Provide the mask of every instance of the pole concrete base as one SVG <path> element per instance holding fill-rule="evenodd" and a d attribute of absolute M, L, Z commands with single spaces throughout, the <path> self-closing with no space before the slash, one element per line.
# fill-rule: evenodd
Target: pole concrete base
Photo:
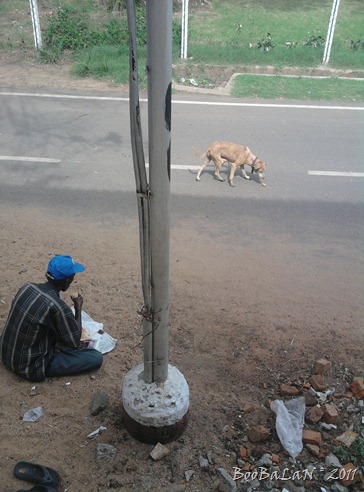
<path fill-rule="evenodd" d="M 168 365 L 168 379 L 163 383 L 144 383 L 143 376 L 144 363 L 142 363 L 130 370 L 125 377 L 122 392 L 122 409 L 125 426 L 129 433 L 139 441 L 150 444 L 165 443 L 175 440 L 181 435 L 187 426 L 189 403 L 189 387 L 183 375 L 176 367 Z"/>

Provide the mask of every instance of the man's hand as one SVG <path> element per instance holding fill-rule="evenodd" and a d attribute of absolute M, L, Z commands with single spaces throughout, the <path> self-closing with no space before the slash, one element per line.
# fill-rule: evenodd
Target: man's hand
<path fill-rule="evenodd" d="M 83 304 L 83 298 L 81 294 L 79 293 L 75 293 L 70 296 L 72 301 L 73 301 L 75 309 L 81 309 Z"/>

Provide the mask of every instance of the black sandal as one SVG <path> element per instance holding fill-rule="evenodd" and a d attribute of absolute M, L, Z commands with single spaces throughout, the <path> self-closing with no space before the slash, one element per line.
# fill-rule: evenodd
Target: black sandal
<path fill-rule="evenodd" d="M 61 477 L 56 471 L 51 468 L 44 466 L 28 462 L 22 461 L 16 464 L 14 468 L 14 474 L 18 479 L 23 480 L 39 485 L 43 485 L 57 488 L 61 482 Z M 35 491 L 38 490 L 33 487 L 31 490 Z"/>

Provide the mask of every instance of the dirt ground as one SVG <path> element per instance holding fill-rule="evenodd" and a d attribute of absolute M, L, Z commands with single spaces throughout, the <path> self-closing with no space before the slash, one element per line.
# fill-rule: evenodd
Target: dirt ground
<path fill-rule="evenodd" d="M 154 446 L 140 443 L 129 436 L 121 417 L 121 390 L 123 377 L 128 370 L 142 361 L 140 308 L 142 303 L 138 246 L 138 226 L 135 220 L 124 221 L 121 229 L 118 217 L 110 217 L 102 222 L 81 221 L 77 216 L 64 216 L 39 207 L 25 209 L 9 205 L 0 209 L 1 247 L 0 325 L 4 324 L 13 297 L 19 286 L 28 281 L 41 282 L 49 259 L 56 253 L 71 254 L 87 267 L 87 271 L 77 276 L 75 287 L 85 296 L 84 308 L 96 321 L 103 322 L 106 331 L 119 341 L 116 348 L 104 357 L 104 366 L 96 373 L 67 378 L 55 378 L 36 384 L 36 395 L 31 396 L 32 383 L 19 379 L 0 366 L 1 422 L 0 479 L 2 492 L 8 492 L 32 486 L 13 478 L 13 466 L 21 460 L 45 464 L 58 470 L 64 480 L 59 490 L 70 492 L 93 492 L 114 489 L 126 491 L 204 491 L 222 490 L 216 470 L 224 467 L 230 474 L 237 461 L 240 445 L 247 447 L 252 462 L 266 452 L 277 454 L 283 462 L 288 459 L 274 431 L 274 417 L 268 402 L 279 397 L 279 384 L 286 383 L 295 385 L 302 394 L 311 375 L 314 361 L 324 357 L 332 362 L 327 378 L 328 386 L 335 385 L 338 395 L 347 395 L 353 376 L 363 376 L 363 352 L 360 340 L 362 310 L 349 300 L 344 304 L 332 284 L 328 302 L 323 306 L 315 292 L 303 294 L 284 307 L 285 293 L 267 261 L 263 262 L 264 280 L 256 276 L 256 261 L 242 259 L 245 276 L 250 282 L 250 298 L 258 301 L 242 306 L 239 285 L 241 280 L 233 265 L 216 266 L 213 259 L 224 254 L 224 244 L 211 245 L 209 256 L 204 255 L 205 245 L 203 238 L 192 233 L 187 236 L 173 230 L 171 242 L 171 261 L 170 362 L 184 374 L 190 389 L 189 425 L 181 438 L 166 445 L 171 453 L 160 461 L 153 461 L 148 455 Z M 0 89 L 121 90 L 105 83 L 89 79 L 77 80 L 69 75 L 69 66 L 40 66 L 26 59 L 1 59 L 0 66 Z M 271 438 L 262 444 L 251 443 L 247 436 L 248 430 L 259 423 L 271 429 Z M 96 447 L 98 443 L 107 443 L 118 449 L 113 463 L 96 463 Z M 91 400 L 99 390 L 109 395 L 109 406 L 97 416 L 91 416 Z M 41 405 L 45 414 L 35 423 L 22 422 L 24 412 Z M 305 464 L 316 461 L 305 448 L 300 461 Z M 108 429 L 92 440 L 86 436 L 101 426 Z M 198 460 L 200 456 L 209 458 L 208 470 L 202 469 Z M 267 284 L 277 297 L 267 302 Z M 252 404 L 253 412 L 244 413 L 245 404 Z M 214 286 L 219 285 L 219 299 L 216 303 Z M 184 473 L 195 471 L 189 482 Z M 312 483 L 310 490 L 321 490 Z M 194 243 L 193 251 L 187 247 Z"/>

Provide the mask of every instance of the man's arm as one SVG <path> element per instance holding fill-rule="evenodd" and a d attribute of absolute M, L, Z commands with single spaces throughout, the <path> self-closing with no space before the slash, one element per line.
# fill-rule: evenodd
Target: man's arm
<path fill-rule="evenodd" d="M 82 298 L 81 294 L 77 293 L 77 297 L 76 295 L 71 295 L 71 299 L 73 302 L 74 303 L 75 315 L 76 320 L 81 328 L 82 330 L 81 312 L 82 314 L 83 296 Z"/>

